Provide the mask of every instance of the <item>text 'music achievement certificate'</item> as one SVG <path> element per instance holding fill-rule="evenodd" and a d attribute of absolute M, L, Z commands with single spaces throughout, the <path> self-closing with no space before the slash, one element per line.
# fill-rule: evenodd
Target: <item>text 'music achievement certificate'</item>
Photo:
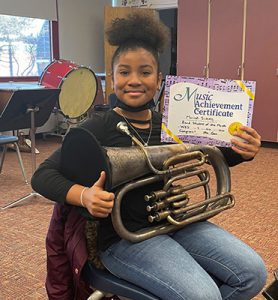
<path fill-rule="evenodd" d="M 162 124 L 161 142 L 182 142 L 196 144 L 229 147 L 231 146 L 230 140 L 233 136 L 232 133 L 238 130 L 239 126 L 244 125 L 251 126 L 255 94 L 255 89 L 256 85 L 255 81 L 228 80 L 224 79 L 203 78 L 179 76 L 166 76 L 165 85 L 164 108 Z"/>

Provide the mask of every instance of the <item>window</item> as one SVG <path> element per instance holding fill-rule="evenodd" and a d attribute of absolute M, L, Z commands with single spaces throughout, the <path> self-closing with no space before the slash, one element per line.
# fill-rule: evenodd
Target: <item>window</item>
<path fill-rule="evenodd" d="M 19 80 L 37 79 L 41 74 L 47 65 L 51 62 L 54 57 L 58 58 L 56 53 L 52 53 L 53 45 L 57 45 L 58 34 L 57 30 L 53 30 L 53 24 L 58 22 L 33 18 L 13 16 L 4 15 L 0 15 L 0 77 L 1 81 L 20 79 Z"/>

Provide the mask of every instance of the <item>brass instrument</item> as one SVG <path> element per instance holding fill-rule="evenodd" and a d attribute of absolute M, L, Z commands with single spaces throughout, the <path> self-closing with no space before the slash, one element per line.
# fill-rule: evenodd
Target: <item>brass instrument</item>
<path fill-rule="evenodd" d="M 138 242 L 162 234 L 173 232 L 190 223 L 207 219 L 214 216 L 223 211 L 234 206 L 234 196 L 230 193 L 231 185 L 229 168 L 220 150 L 215 147 L 186 144 L 174 144 L 144 147 L 138 139 L 129 132 L 126 123 L 121 122 L 117 126 L 118 130 L 130 136 L 137 146 L 120 148 L 116 147 L 103 147 L 99 145 L 92 133 L 83 128 L 73 128 L 65 138 L 62 148 L 67 150 L 62 156 L 62 168 L 71 179 L 88 186 L 92 185 L 98 178 L 101 171 L 106 171 L 106 190 L 117 189 L 112 216 L 113 227 L 119 236 L 132 242 Z M 129 191 L 159 181 L 164 182 L 163 189 L 156 191 L 150 191 L 142 201 L 148 201 L 147 210 L 149 214 L 148 219 L 151 225 L 147 229 L 131 232 L 124 226 L 121 216 L 121 205 L 124 195 Z M 188 196 L 188 192 L 199 187 L 203 188 L 204 200 L 192 204 Z M 207 162 L 211 165 L 215 173 L 216 185 L 215 195 L 211 197 L 210 186 L 210 172 L 203 167 Z M 83 164 L 79 160 L 74 167 L 77 154 L 83 158 Z M 187 179 L 195 179 L 192 183 L 182 184 Z M 83 166 L 82 172 L 75 172 Z M 157 225 L 152 224 L 159 221 Z"/>

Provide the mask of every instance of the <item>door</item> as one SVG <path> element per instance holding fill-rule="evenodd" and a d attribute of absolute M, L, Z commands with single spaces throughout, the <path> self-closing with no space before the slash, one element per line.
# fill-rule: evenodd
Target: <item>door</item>
<path fill-rule="evenodd" d="M 205 76 L 205 68 L 207 64 L 207 53 L 208 31 L 208 14 L 209 0 L 179 0 L 178 5 L 178 15 L 177 38 L 177 75 L 183 76 L 184 75 L 188 76 L 203 77 Z"/>
<path fill-rule="evenodd" d="M 242 58 L 243 32 L 243 28 L 244 0 L 211 0 L 211 12 L 210 45 L 209 73 L 209 77 L 215 78 L 232 79 L 240 79 L 241 74 L 240 69 Z"/>
<path fill-rule="evenodd" d="M 247 20 L 246 43 L 245 76 L 245 80 L 254 80 L 257 82 L 252 126 L 258 130 L 264 141 L 278 141 L 277 135 L 278 135 L 278 68 L 278 1 L 274 0 L 263 1 L 259 0 L 249 0 L 247 8 Z"/>

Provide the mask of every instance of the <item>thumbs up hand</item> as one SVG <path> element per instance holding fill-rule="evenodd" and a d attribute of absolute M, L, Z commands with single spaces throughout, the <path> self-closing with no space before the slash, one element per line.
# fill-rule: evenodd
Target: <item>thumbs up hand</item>
<path fill-rule="evenodd" d="M 114 204 L 114 200 L 115 196 L 114 193 L 108 192 L 104 190 L 104 186 L 106 177 L 106 175 L 104 171 L 102 171 L 99 178 L 92 187 L 88 188 L 89 189 L 84 190 L 82 197 L 84 207 L 86 207 L 89 212 L 92 216 L 100 218 L 104 218 L 108 216 L 111 212 Z"/>

